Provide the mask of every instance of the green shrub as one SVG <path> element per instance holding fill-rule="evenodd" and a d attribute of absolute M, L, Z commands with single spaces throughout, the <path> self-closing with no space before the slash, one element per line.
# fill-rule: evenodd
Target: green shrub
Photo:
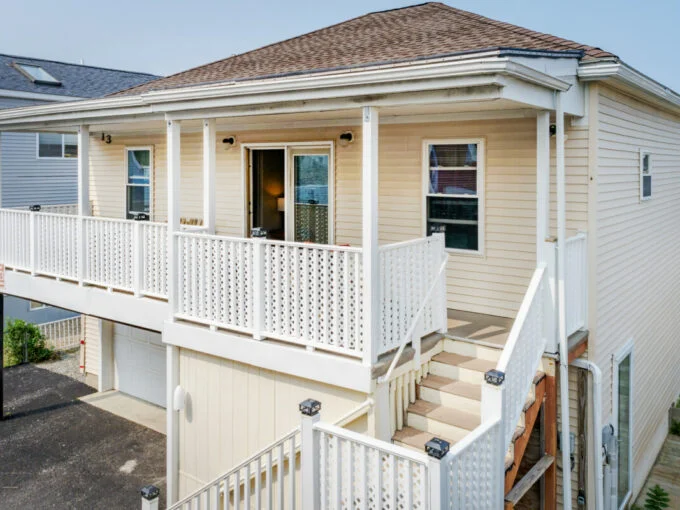
<path fill-rule="evenodd" d="M 54 351 L 46 345 L 44 336 L 36 325 L 17 319 L 15 320 L 9 320 L 4 335 L 4 345 L 5 365 L 10 366 L 23 362 L 25 351 L 27 355 L 27 361 L 32 362 L 40 362 L 54 357 Z"/>
<path fill-rule="evenodd" d="M 680 421 L 678 420 L 672 420 L 672 422 L 670 428 L 670 432 L 671 434 L 680 436 Z"/>
<path fill-rule="evenodd" d="M 647 510 L 661 510 L 665 509 L 670 508 L 670 498 L 668 493 L 662 488 L 658 484 L 648 490 L 644 508 Z"/>

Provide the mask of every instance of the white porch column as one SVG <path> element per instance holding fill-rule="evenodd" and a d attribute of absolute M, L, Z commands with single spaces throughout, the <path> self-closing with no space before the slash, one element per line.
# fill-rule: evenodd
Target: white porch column
<path fill-rule="evenodd" d="M 562 93 L 557 91 L 555 104 L 556 110 L 556 177 L 557 199 L 557 254 L 558 334 L 560 361 L 560 388 L 561 430 L 563 489 L 563 494 L 571 494 L 571 470 L 566 468 L 570 466 L 569 429 L 569 406 L 568 351 L 566 328 L 565 290 L 566 195 L 565 174 L 565 153 L 564 112 L 562 102 Z M 563 502 L 563 510 L 571 510 L 571 498 L 564 497 Z"/>
<path fill-rule="evenodd" d="M 175 233 L 180 229 L 180 210 L 179 195 L 180 173 L 180 122 L 167 119 L 167 195 L 168 211 L 167 215 L 168 229 L 168 301 L 172 320 L 176 309 L 178 281 L 177 268 L 177 255 Z M 179 411 L 175 410 L 173 404 L 174 392 L 179 383 L 180 374 L 179 369 L 179 350 L 176 346 L 166 345 L 166 433 L 167 441 L 166 454 L 167 502 L 168 506 L 178 500 L 179 463 Z"/>
<path fill-rule="evenodd" d="M 215 230 L 216 208 L 215 210 L 216 184 L 216 123 L 215 119 L 208 119 L 203 121 L 203 205 L 204 209 L 203 218 L 204 226 L 209 234 L 214 234 Z"/>
<path fill-rule="evenodd" d="M 549 205 L 550 197 L 550 112 L 547 111 L 538 113 L 537 118 L 537 150 L 536 154 L 537 172 L 537 200 L 536 233 L 536 253 L 537 263 L 546 263 L 546 256 L 545 241 L 549 234 L 549 221 L 550 209 Z"/>
<path fill-rule="evenodd" d="M 364 364 L 371 365 L 377 361 L 377 355 L 380 338 L 380 324 L 379 287 L 380 279 L 378 233 L 378 170 L 379 166 L 378 155 L 378 141 L 379 119 L 378 109 L 368 106 L 363 108 L 362 135 L 363 158 L 362 165 L 362 241 L 364 312 Z"/>
<path fill-rule="evenodd" d="M 85 125 L 80 125 L 78 129 L 77 139 L 78 147 L 78 160 L 77 164 L 78 184 L 78 214 L 81 216 L 90 216 L 89 191 L 89 126 Z"/>

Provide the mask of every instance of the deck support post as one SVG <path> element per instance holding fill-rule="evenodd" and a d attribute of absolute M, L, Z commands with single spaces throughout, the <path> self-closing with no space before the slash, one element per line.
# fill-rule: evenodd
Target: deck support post
<path fill-rule="evenodd" d="M 557 406 L 556 383 L 553 366 L 553 375 L 546 375 L 545 397 L 542 420 L 544 427 L 542 433 L 544 454 L 552 455 L 557 460 Z M 543 510 L 556 510 L 557 506 L 557 462 L 555 461 L 545 472 L 542 486 L 543 488 Z"/>
<path fill-rule="evenodd" d="M 365 365 L 373 365 L 377 360 L 380 341 L 380 298 L 379 294 L 380 278 L 378 234 L 378 185 L 379 181 L 378 172 L 379 168 L 378 147 L 379 114 L 377 108 L 372 106 L 364 106 L 362 113 L 362 148 L 363 152 L 362 171 L 362 242 L 364 313 L 364 354 L 363 361 Z"/>
<path fill-rule="evenodd" d="M 561 92 L 557 92 L 555 98 L 556 120 L 556 178 L 557 200 L 557 277 L 558 311 L 557 315 L 560 364 L 559 372 L 560 382 L 560 393 L 561 429 L 563 490 L 564 494 L 571 494 L 571 472 L 568 468 L 571 464 L 569 446 L 570 442 L 569 429 L 569 391 L 568 368 L 568 351 L 566 325 L 565 290 L 566 209 L 565 160 L 565 150 L 564 113 Z M 571 510 L 571 497 L 563 497 L 563 510 Z"/>
<path fill-rule="evenodd" d="M 86 275 L 86 260 L 87 254 L 86 250 L 87 242 L 85 238 L 86 233 L 85 224 L 85 217 L 91 214 L 89 199 L 89 126 L 85 125 L 80 125 L 78 129 L 77 138 L 78 148 L 77 169 L 78 191 L 78 273 L 78 283 L 83 286 Z"/>
<path fill-rule="evenodd" d="M 178 292 L 177 247 L 175 234 L 180 230 L 180 208 L 179 195 L 181 154 L 180 149 L 180 122 L 166 118 L 167 136 L 167 195 L 168 211 L 167 215 L 168 245 L 167 255 L 168 267 L 168 301 L 171 316 L 169 320 L 173 320 L 176 309 Z M 177 501 L 179 493 L 178 489 L 179 475 L 179 411 L 174 409 L 173 403 L 175 388 L 180 384 L 179 350 L 177 346 L 167 345 L 166 350 L 167 375 L 166 380 L 166 427 L 167 441 L 166 454 L 167 502 L 168 506 Z"/>
<path fill-rule="evenodd" d="M 216 193 L 216 120 L 214 119 L 205 119 L 203 122 L 203 226 L 208 234 L 215 234 L 216 210 L 216 205 L 215 201 Z"/>

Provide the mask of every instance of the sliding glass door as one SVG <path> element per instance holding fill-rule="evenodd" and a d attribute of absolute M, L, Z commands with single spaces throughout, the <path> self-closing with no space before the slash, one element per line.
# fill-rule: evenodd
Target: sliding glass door
<path fill-rule="evenodd" d="M 627 347 L 614 358 L 614 393 L 615 417 L 618 443 L 617 490 L 617 508 L 624 508 L 631 496 L 632 464 L 632 374 L 632 356 L 631 347 Z"/>

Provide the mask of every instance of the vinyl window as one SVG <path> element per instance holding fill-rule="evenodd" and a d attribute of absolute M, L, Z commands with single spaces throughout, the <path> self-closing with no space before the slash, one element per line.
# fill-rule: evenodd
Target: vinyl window
<path fill-rule="evenodd" d="M 53 159 L 78 158 L 78 148 L 77 135 L 73 134 L 49 133 L 37 133 L 37 157 L 40 159 Z"/>
<path fill-rule="evenodd" d="M 153 165 L 152 150 L 149 148 L 126 148 L 126 219 L 134 219 L 139 215 L 151 215 L 151 178 Z"/>
<path fill-rule="evenodd" d="M 651 153 L 644 151 L 640 151 L 640 200 L 648 200 L 652 198 L 652 162 Z"/>
<path fill-rule="evenodd" d="M 483 140 L 447 140 L 426 142 L 424 146 L 425 177 L 426 183 L 425 201 L 426 231 L 427 235 L 437 232 L 444 232 L 446 248 L 466 252 L 481 253 L 483 249 Z"/>

